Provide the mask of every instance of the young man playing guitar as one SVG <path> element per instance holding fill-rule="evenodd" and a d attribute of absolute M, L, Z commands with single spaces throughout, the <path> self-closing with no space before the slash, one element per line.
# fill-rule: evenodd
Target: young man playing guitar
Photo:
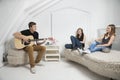
<path fill-rule="evenodd" d="M 29 45 L 24 47 L 25 48 L 21 48 L 23 49 L 28 53 L 30 66 L 30 71 L 33 73 L 37 72 L 35 70 L 35 64 L 40 62 L 41 59 L 46 50 L 46 48 L 45 47 L 40 45 L 41 44 L 43 44 L 46 40 L 47 39 L 43 39 L 43 42 L 39 43 L 38 44 L 36 40 L 36 44 Z M 39 34 L 40 33 L 36 32 L 36 23 L 34 22 L 29 22 L 28 27 L 29 25 L 29 29 L 24 30 L 20 32 L 17 32 L 13 34 L 15 38 L 16 38 L 23 41 L 28 44 L 29 44 L 29 42 L 30 38 L 27 36 L 32 36 L 34 40 L 35 38 L 35 40 L 39 39 Z M 38 54 L 35 60 L 34 61 L 33 51 L 38 51 Z"/>

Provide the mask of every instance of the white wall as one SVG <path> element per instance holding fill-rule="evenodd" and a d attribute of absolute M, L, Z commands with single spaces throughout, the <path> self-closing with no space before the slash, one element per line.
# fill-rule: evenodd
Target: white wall
<path fill-rule="evenodd" d="M 9 34 L 9 32 L 14 30 L 14 29 L 17 27 L 13 25 L 16 23 L 16 20 L 18 17 L 19 14 L 20 16 L 20 12 L 22 8 L 21 5 L 23 4 L 24 6 L 23 2 L 15 0 L 14 1 L 12 0 L 13 1 L 6 0 L 2 1 L 4 0 L 0 0 L 0 12 L 1 10 L 0 15 L 0 25 L 1 25 L 0 29 L 1 27 L 0 32 L 0 37 L 1 35 L 0 42 L 0 67 L 2 64 L 1 60 L 2 62 L 2 55 L 4 51 L 4 43 L 7 39 L 7 38 L 11 36 L 13 34 Z"/>
<path fill-rule="evenodd" d="M 90 37 L 87 37 L 87 39 L 88 41 L 97 37 L 97 29 L 104 28 L 106 28 L 107 25 L 113 23 L 117 25 L 119 25 L 120 19 L 118 18 L 118 14 L 116 14 L 120 12 L 119 5 L 120 4 L 119 0 L 109 0 L 111 1 L 105 0 L 90 0 L 92 1 L 88 3 L 88 0 L 63 0 L 60 2 L 48 9 L 44 12 L 41 14 L 45 14 L 47 13 L 51 14 L 52 12 L 52 27 L 53 33 L 52 31 L 54 37 L 59 40 L 58 44 L 60 43 L 63 48 L 63 46 L 64 44 L 70 42 L 69 38 L 69 35 L 70 35 L 73 34 L 73 36 L 76 28 L 82 26 L 85 31 L 86 35 Z M 72 12 L 71 10 L 71 13 L 69 10 L 66 14 L 66 7 L 67 9 L 69 8 L 73 9 L 74 8 L 83 11 L 81 12 L 85 12 L 89 14 L 85 16 L 89 17 L 88 18 L 88 22 L 85 22 L 88 25 L 86 26 L 85 26 L 78 21 L 79 24 L 78 25 L 76 20 L 81 20 L 82 23 L 83 21 L 84 23 L 83 17 L 78 16 L 79 19 L 74 18 L 74 20 L 73 17 L 75 17 Z M 37 17 L 38 16 L 42 15 L 40 14 L 35 17 L 36 19 Z M 76 11 L 72 10 L 74 11 L 74 12 Z M 62 12 L 63 10 L 63 14 Z M 71 20 L 72 18 L 73 20 Z M 68 34 L 69 34 L 68 36 L 67 34 Z M 115 14 L 117 15 L 114 15 Z M 87 29 L 89 30 L 86 30 Z"/>
<path fill-rule="evenodd" d="M 61 50 L 63 49 L 63 45 L 68 42 L 70 42 L 69 37 L 69 35 L 73 34 L 74 36 L 75 30 L 76 28 L 82 26 L 85 31 L 85 34 L 90 37 L 87 37 L 87 40 L 93 39 L 97 37 L 97 29 L 106 27 L 108 24 L 113 23 L 117 25 L 120 25 L 120 20 L 119 16 L 120 12 L 120 0 L 76 0 L 18 0 L 0 0 L 0 22 L 1 26 L 0 33 L 1 38 L 0 39 L 0 62 L 2 59 L 2 55 L 4 51 L 4 42 L 10 38 L 14 36 L 11 35 L 16 31 L 19 31 L 27 28 L 27 25 L 29 21 L 35 21 L 37 24 L 38 28 L 38 32 L 40 32 L 40 37 L 48 37 L 52 35 L 59 41 L 62 49 Z M 65 37 L 65 40 L 61 38 Z M 51 16 L 52 13 L 52 18 Z M 0 64 L 1 66 L 1 61 Z M 51 28 L 52 26 L 52 30 Z"/>
<path fill-rule="evenodd" d="M 52 32 L 54 33 L 52 33 L 56 40 L 58 41 L 57 44 L 61 46 L 61 52 L 63 48 L 64 49 L 65 42 L 66 43 L 71 43 L 70 39 L 70 35 L 74 35 L 75 37 L 75 33 L 77 29 L 78 28 L 80 27 L 84 29 L 84 33 L 87 34 L 89 32 L 90 32 L 89 26 L 90 24 L 90 15 L 92 14 L 88 13 L 90 12 L 84 11 L 80 9 L 69 7 L 67 8 L 62 8 L 52 12 L 51 15 L 52 13 Z M 90 35 L 85 35 L 88 36 L 92 36 Z"/>
<path fill-rule="evenodd" d="M 120 14 L 120 0 L 114 0 L 116 1 L 112 0 L 105 0 L 105 3 L 107 3 L 106 8 L 106 12 L 109 12 L 105 14 L 105 18 L 106 18 L 108 19 L 104 22 L 107 24 L 112 23 L 116 23 L 114 24 L 119 25 L 120 23 L 119 24 L 120 18 L 118 18 L 118 14 Z"/>

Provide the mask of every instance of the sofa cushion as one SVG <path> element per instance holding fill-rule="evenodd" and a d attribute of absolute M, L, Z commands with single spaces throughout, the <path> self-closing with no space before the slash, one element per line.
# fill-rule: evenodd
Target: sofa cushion
<path fill-rule="evenodd" d="M 8 52 L 9 53 L 8 56 L 14 56 L 18 57 L 25 56 L 25 53 L 27 53 L 23 50 L 11 49 L 9 49 Z"/>
<path fill-rule="evenodd" d="M 85 58 L 93 60 L 99 62 L 103 62 L 116 63 L 120 62 L 120 52 L 115 50 L 111 50 L 110 53 L 105 53 L 97 51 L 99 52 L 95 52 L 90 54 L 86 54 L 85 57 Z"/>
<path fill-rule="evenodd" d="M 110 51 L 110 49 L 108 48 L 106 48 L 102 50 L 102 52 L 107 53 L 111 52 Z"/>
<path fill-rule="evenodd" d="M 92 71 L 103 76 L 115 79 L 119 79 L 118 80 L 120 79 L 120 51 L 112 50 L 111 49 L 110 53 L 105 53 L 97 51 L 99 52 L 96 52 L 89 54 L 80 55 L 78 51 L 77 50 L 73 51 L 72 51 L 69 49 L 65 49 L 64 54 L 65 52 L 65 58 L 69 59 L 70 60 L 74 61 L 81 64 L 85 66 Z"/>
<path fill-rule="evenodd" d="M 8 62 L 9 64 L 14 65 L 20 65 L 25 64 L 29 62 L 28 54 L 23 50 L 11 49 L 9 49 L 8 52 L 8 57 L 7 55 Z M 37 51 L 34 51 L 34 59 L 35 59 L 37 55 Z"/>
<path fill-rule="evenodd" d="M 14 65 L 19 65 L 28 63 L 28 57 L 24 50 L 10 49 L 8 51 L 8 57 L 7 55 L 8 62 L 9 64 Z"/>

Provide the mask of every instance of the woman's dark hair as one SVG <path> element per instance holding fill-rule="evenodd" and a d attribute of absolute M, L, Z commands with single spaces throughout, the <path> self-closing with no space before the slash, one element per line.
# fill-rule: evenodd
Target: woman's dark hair
<path fill-rule="evenodd" d="M 29 22 L 29 25 L 28 23 L 29 28 L 33 26 L 33 25 L 37 25 L 36 24 L 35 22 Z"/>
<path fill-rule="evenodd" d="M 76 32 L 76 37 L 79 38 L 79 34 L 77 33 L 80 29 L 82 33 L 82 38 L 84 36 L 83 29 L 82 28 L 78 28 Z"/>

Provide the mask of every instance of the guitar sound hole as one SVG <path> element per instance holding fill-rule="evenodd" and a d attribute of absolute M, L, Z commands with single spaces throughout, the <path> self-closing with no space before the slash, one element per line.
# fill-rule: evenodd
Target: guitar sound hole
<path fill-rule="evenodd" d="M 25 42 L 24 45 L 29 45 L 30 43 L 29 42 Z"/>
<path fill-rule="evenodd" d="M 29 45 L 30 44 L 30 40 L 29 38 L 28 42 L 24 42 L 24 45 Z"/>

